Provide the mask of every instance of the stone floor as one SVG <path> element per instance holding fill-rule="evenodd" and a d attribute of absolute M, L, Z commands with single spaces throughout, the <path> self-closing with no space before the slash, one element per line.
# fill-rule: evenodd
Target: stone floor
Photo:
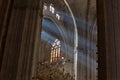
<path fill-rule="evenodd" d="M 53 63 L 39 63 L 39 66 L 37 70 L 37 74 L 36 78 L 39 80 L 75 80 L 72 78 L 74 77 L 69 74 L 71 73 L 67 73 L 63 72 L 65 71 L 63 67 L 62 71 L 60 68 L 64 66 L 63 65 L 62 62 L 55 62 Z M 35 77 L 32 78 L 35 79 Z"/>

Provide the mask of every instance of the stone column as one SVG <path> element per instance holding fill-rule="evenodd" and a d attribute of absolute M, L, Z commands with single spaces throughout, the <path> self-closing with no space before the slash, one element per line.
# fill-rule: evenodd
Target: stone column
<path fill-rule="evenodd" d="M 99 73 L 98 80 L 120 80 L 120 0 L 99 0 L 97 1 L 98 17 L 98 53 L 99 61 L 98 59 L 99 67 L 98 69 Z"/>
<path fill-rule="evenodd" d="M 9 22 L 9 20 L 11 13 L 11 9 L 12 5 L 11 0 L 0 0 L 0 71 L 1 69 L 2 62 L 4 50 L 6 39 Z"/>
<path fill-rule="evenodd" d="M 4 5 L 0 3 L 1 12 L 0 15 L 0 25 L 2 25 L 2 27 L 0 27 L 0 64 L 1 69 L 0 74 L 0 79 L 3 80 L 29 80 L 33 79 L 31 78 L 33 74 L 32 72 L 35 66 L 32 66 L 34 62 L 37 62 L 34 59 L 37 54 L 38 54 L 39 48 L 39 42 L 41 23 L 41 19 L 39 15 L 39 0 L 9 0 L 6 2 L 3 1 L 5 0 L 0 0 L 0 2 L 4 3 L 6 5 Z M 5 39 L 4 37 L 5 35 Z"/>

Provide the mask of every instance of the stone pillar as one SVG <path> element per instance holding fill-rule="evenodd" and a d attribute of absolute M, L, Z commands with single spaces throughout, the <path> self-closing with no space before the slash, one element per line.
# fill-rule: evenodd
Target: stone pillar
<path fill-rule="evenodd" d="M 12 5 L 11 0 L 0 0 L 0 71 L 1 69 L 2 62 L 4 50 L 6 39 L 9 22 L 9 20 L 11 13 L 11 9 Z"/>
<path fill-rule="evenodd" d="M 31 78 L 33 74 L 32 72 L 35 66 L 31 66 L 34 64 L 35 60 L 33 60 L 38 53 L 39 49 L 39 42 L 41 23 L 41 19 L 39 15 L 39 0 L 0 0 L 0 9 L 1 7 L 0 16 L 0 65 L 1 69 L 0 74 L 0 79 L 3 80 L 29 80 L 33 79 Z M 2 1 L 2 5 L 1 3 Z"/>
<path fill-rule="evenodd" d="M 99 73 L 98 80 L 120 80 L 120 0 L 97 0 L 97 5 L 98 13 L 97 11 L 98 17 L 98 53 L 99 61 L 98 59 L 99 66 L 98 71 Z"/>

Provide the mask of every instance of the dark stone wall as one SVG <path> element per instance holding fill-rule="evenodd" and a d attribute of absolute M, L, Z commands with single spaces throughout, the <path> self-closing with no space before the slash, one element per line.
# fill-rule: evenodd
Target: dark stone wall
<path fill-rule="evenodd" d="M 120 46 L 120 22 L 119 24 L 120 20 L 120 0 L 99 0 L 97 1 L 98 17 L 98 51 L 99 57 L 98 55 L 99 59 L 98 61 L 99 63 L 99 69 L 98 67 L 99 74 L 98 79 L 101 80 L 119 80 L 120 78 L 120 48 L 119 50 Z"/>
<path fill-rule="evenodd" d="M 41 9 L 40 9 L 42 5 L 40 5 L 40 1 L 39 0 L 33 1 L 35 0 L 0 0 L 0 79 L 3 80 L 31 80 L 31 78 L 34 74 L 32 70 L 36 67 L 35 66 L 31 66 L 36 63 L 37 60 L 33 60 L 37 55 L 38 51 L 39 39 L 40 33 L 39 33 L 41 26 L 41 20 L 40 15 Z"/>

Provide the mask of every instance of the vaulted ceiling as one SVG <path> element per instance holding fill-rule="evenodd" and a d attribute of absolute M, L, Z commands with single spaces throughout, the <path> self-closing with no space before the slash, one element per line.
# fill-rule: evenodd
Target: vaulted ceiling
<path fill-rule="evenodd" d="M 75 16 L 84 20 L 86 20 L 90 22 L 94 23 L 94 21 L 96 17 L 96 0 L 67 0 L 67 1 L 69 4 Z M 63 10 L 64 12 L 64 10 L 67 11 L 67 8 L 64 2 L 64 0 L 44 0 L 46 4 L 47 3 L 50 3 L 48 4 L 52 3 L 56 6 Z"/>

